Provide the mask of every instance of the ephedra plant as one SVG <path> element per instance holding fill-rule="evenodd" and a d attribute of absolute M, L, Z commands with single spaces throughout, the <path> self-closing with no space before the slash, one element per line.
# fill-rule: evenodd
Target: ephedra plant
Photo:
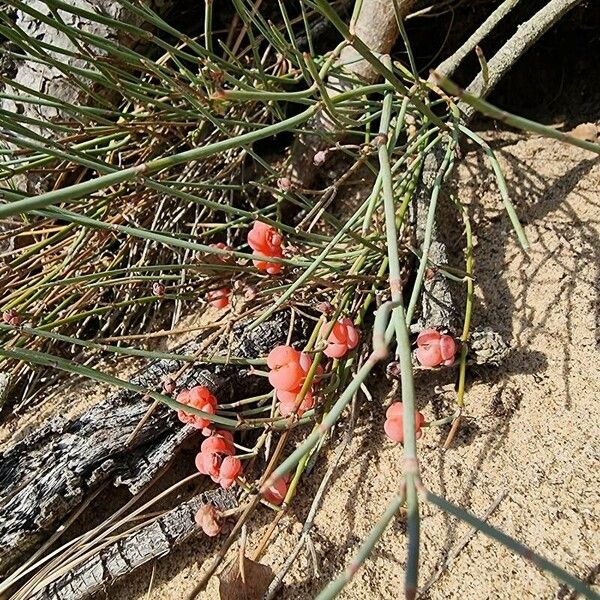
<path fill-rule="evenodd" d="M 1 354 L 6 378 L 5 413 L 20 405 L 37 405 L 60 392 L 67 373 L 124 388 L 131 397 L 154 399 L 141 421 L 127 424 L 127 448 L 154 413 L 176 411 L 180 424 L 198 432 L 196 470 L 233 497 L 236 507 L 226 510 L 204 501 L 196 513 L 196 524 L 207 536 L 219 536 L 226 521 L 233 524 L 198 583 L 198 592 L 224 561 L 227 550 L 252 524 L 251 517 L 261 504 L 277 515 L 260 548 L 264 548 L 313 469 L 337 426 L 350 427 L 368 375 L 382 363 L 401 385 L 401 401 L 391 405 L 381 426 L 402 455 L 403 484 L 344 573 L 324 587 L 319 599 L 335 598 L 369 555 L 388 524 L 405 508 L 407 524 L 406 598 L 414 598 L 419 584 L 419 502 L 427 502 L 483 532 L 585 596 L 599 597 L 584 583 L 495 528 L 426 489 L 420 479 L 418 439 L 424 428 L 451 425 L 448 444 L 460 426 L 468 361 L 473 359 L 473 226 L 459 198 L 445 196 L 445 186 L 460 156 L 458 145 L 465 136 L 483 148 L 497 175 L 499 195 L 524 251 L 528 246 L 493 150 L 468 126 L 473 109 L 521 129 L 560 139 L 599 153 L 596 145 L 496 109 L 482 98 L 488 89 L 459 89 L 449 78 L 457 65 L 443 64 L 430 75 L 418 71 L 402 21 L 414 3 L 393 3 L 374 18 L 372 2 L 301 0 L 297 3 L 233 1 L 232 6 L 209 2 L 176 19 L 177 7 L 128 0 L 82 3 L 6 0 L 0 14 L 3 57 L 7 64 L 0 81 L 1 196 L 0 215 L 3 240 Z M 415 408 L 415 370 L 454 369 L 458 374 L 456 410 L 429 424 Z M 39 592 L 65 575 L 65 569 L 43 567 L 47 530 L 29 544 L 26 555 L 41 544 L 42 550 L 5 580 L 2 589 L 23 585 L 15 598 Z M 106 373 L 99 359 L 127 357 L 184 364 L 151 386 Z M 501 51 L 515 59 L 576 2 L 552 0 Z M 183 314 L 209 311 L 215 318 L 195 331 L 202 342 L 191 353 L 158 350 L 150 341 L 192 332 L 178 325 Z M 228 351 L 235 338 L 269 325 L 283 312 L 288 318 L 284 337 L 253 355 Z M 449 260 L 436 235 L 443 204 L 464 229 L 462 258 Z M 196 369 L 219 369 L 227 365 L 244 373 L 243 385 L 225 391 L 194 380 Z M 457 55 L 469 52 L 517 2 L 512 0 L 494 11 Z M 505 62 L 479 58 L 488 88 L 506 71 Z M 357 202 L 345 201 L 344 192 L 358 174 L 369 184 Z M 428 312 L 432 279 L 443 288 L 443 310 Z M 313 518 L 332 473 L 326 471 L 311 511 Z M 388 54 L 400 36 L 406 61 Z M 335 180 L 327 180 L 326 164 L 344 165 Z M 273 597 L 286 571 L 276 575 L 266 594 Z M 85 564 L 89 552 L 70 559 L 72 568 Z M 367 32 L 370 18 L 386 31 Z M 458 305 L 466 306 L 457 322 Z"/>

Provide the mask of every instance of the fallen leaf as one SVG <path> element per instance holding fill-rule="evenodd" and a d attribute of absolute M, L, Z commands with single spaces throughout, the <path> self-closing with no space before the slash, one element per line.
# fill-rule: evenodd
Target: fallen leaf
<path fill-rule="evenodd" d="M 271 567 L 254 561 L 244 556 L 244 576 L 243 580 L 240 572 L 238 560 L 222 575 L 218 577 L 218 596 L 219 600 L 261 600 L 274 577 Z"/>

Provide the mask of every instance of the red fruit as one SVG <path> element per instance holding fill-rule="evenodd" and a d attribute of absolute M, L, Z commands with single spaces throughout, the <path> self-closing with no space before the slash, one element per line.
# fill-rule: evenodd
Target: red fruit
<path fill-rule="evenodd" d="M 266 224 L 259 221 L 255 221 L 252 229 L 248 234 L 248 245 L 256 252 L 265 256 L 274 256 L 281 252 L 281 246 L 283 239 L 280 233 L 274 228 Z"/>
<path fill-rule="evenodd" d="M 229 297 L 231 293 L 231 288 L 224 287 L 217 290 L 213 290 L 207 293 L 207 298 L 208 302 L 213 306 L 219 309 L 225 308 L 229 303 Z"/>
<path fill-rule="evenodd" d="M 454 362 L 457 349 L 456 343 L 452 336 L 446 334 L 442 334 L 434 329 L 427 329 L 420 332 L 416 341 L 417 346 L 416 357 L 419 363 L 424 367 L 433 368 L 441 366 L 451 366 Z"/>
<path fill-rule="evenodd" d="M 202 474 L 211 476 L 214 481 L 218 480 L 220 468 L 222 462 L 222 458 L 219 454 L 207 452 L 199 452 L 195 459 L 195 464 L 198 471 Z"/>
<path fill-rule="evenodd" d="M 326 323 L 321 330 L 324 333 L 331 329 L 331 331 L 327 339 L 327 345 L 324 351 L 325 355 L 332 358 L 340 358 L 346 355 L 348 351 L 357 347 L 360 337 L 359 332 L 350 318 L 345 318 L 338 321 L 331 327 L 331 323 Z"/>
<path fill-rule="evenodd" d="M 248 234 L 248 244 L 253 250 L 253 255 L 257 257 L 253 262 L 257 269 L 264 271 L 272 275 L 280 273 L 282 269 L 282 264 L 268 261 L 263 259 L 268 257 L 275 258 L 282 258 L 282 251 L 281 246 L 283 237 L 275 228 L 256 220 L 252 229 Z"/>
<path fill-rule="evenodd" d="M 297 397 L 301 390 L 301 388 L 292 392 L 281 390 L 277 390 L 277 397 L 280 402 L 279 407 L 279 411 L 282 416 L 287 416 L 293 413 L 297 402 Z M 296 411 L 297 416 L 302 416 L 304 412 L 314 407 L 314 399 L 310 390 L 306 394 L 302 402 Z"/>
<path fill-rule="evenodd" d="M 403 426 L 404 410 L 403 403 L 397 402 L 390 405 L 386 412 L 386 420 L 384 424 L 384 431 L 389 438 L 396 442 L 403 443 L 404 439 Z M 417 439 L 421 437 L 422 433 L 421 429 L 425 421 L 424 415 L 418 411 L 415 411 L 415 429 Z"/>
<path fill-rule="evenodd" d="M 212 504 L 205 504 L 200 507 L 195 516 L 195 522 L 204 532 L 207 536 L 214 537 L 220 533 L 222 526 L 220 522 L 220 514 Z"/>
<path fill-rule="evenodd" d="M 222 488 L 226 489 L 232 486 L 235 481 L 242 471 L 242 464 L 240 460 L 233 456 L 228 456 L 223 459 L 221 464 L 218 477 L 218 481 Z"/>
<path fill-rule="evenodd" d="M 295 390 L 302 384 L 305 373 L 300 363 L 301 353 L 290 346 L 279 346 L 271 350 L 267 358 L 267 364 L 271 370 L 269 374 L 269 382 L 275 389 L 289 391 Z"/>
<path fill-rule="evenodd" d="M 226 455 L 235 455 L 235 448 L 233 442 L 233 437 L 231 433 L 223 430 L 218 430 L 217 432 L 204 440 L 201 445 L 201 453 L 218 453 Z"/>
<path fill-rule="evenodd" d="M 196 457 L 195 462 L 197 468 L 200 473 L 208 475 L 216 482 L 220 480 L 220 472 L 222 464 L 225 462 L 226 458 L 235 454 L 235 449 L 233 441 L 233 436 L 230 432 L 223 430 L 218 430 L 202 442 L 200 450 Z"/>
<path fill-rule="evenodd" d="M 287 476 L 285 476 L 278 479 L 262 493 L 264 499 L 274 505 L 281 505 L 287 493 L 289 485 L 289 480 Z"/>
<path fill-rule="evenodd" d="M 253 263 L 256 268 L 260 271 L 263 271 L 271 275 L 279 274 L 282 270 L 283 265 L 280 263 L 271 262 L 266 260 L 254 260 Z M 261 252 L 253 252 L 253 256 L 264 256 Z M 273 253 L 272 257 L 276 258 L 280 258 L 283 256 L 281 254 L 277 255 Z"/>
<path fill-rule="evenodd" d="M 209 414 L 216 414 L 217 400 L 205 386 L 197 386 L 188 390 L 182 390 L 177 397 L 177 401 L 195 408 Z M 184 410 L 178 410 L 177 413 L 179 418 L 183 423 L 190 424 L 196 428 L 203 430 L 204 435 L 209 435 L 212 424 L 209 420 L 193 414 L 185 412 Z"/>

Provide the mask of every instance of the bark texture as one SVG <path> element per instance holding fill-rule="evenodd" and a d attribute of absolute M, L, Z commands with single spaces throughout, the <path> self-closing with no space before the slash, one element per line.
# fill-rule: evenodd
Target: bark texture
<path fill-rule="evenodd" d="M 82 78 L 78 80 L 69 71 L 68 67 L 89 68 L 91 62 L 58 51 L 45 49 L 48 58 L 59 63 L 54 66 L 37 62 L 31 59 L 13 60 L 11 64 L 4 66 L 4 70 L 14 72 L 14 85 L 7 85 L 4 91 L 9 94 L 21 95 L 20 86 L 26 86 L 33 93 L 37 92 L 69 104 L 78 105 L 86 105 L 90 99 L 81 85 L 88 86 L 90 82 Z M 67 34 L 24 11 L 16 9 L 13 15 L 15 29 L 19 29 L 31 39 L 65 51 L 80 54 L 83 47 L 93 56 L 99 56 L 107 54 L 98 47 L 90 47 L 83 41 L 79 41 L 78 48 Z M 56 10 L 65 24 L 81 31 L 99 36 L 131 48 L 142 41 L 120 30 L 116 30 L 106 25 L 74 14 L 64 10 Z M 143 24 L 141 18 L 133 14 L 117 1 L 111 0 L 72 0 L 68 3 L 74 8 L 88 11 L 112 18 L 118 21 L 138 26 Z M 44 106 L 2 98 L 0 108 L 10 112 L 45 121 L 50 121 L 66 116 L 54 106 Z M 43 0 L 25 0 L 25 4 L 32 9 L 46 16 L 53 17 L 52 12 Z M 167 4 L 166 0 L 152 0 L 144 4 L 155 10 L 162 10 Z"/>
<path fill-rule="evenodd" d="M 75 115 L 55 106 L 28 102 L 26 96 L 39 97 L 75 106 L 84 106 L 98 103 L 93 94 L 110 102 L 117 99 L 105 89 L 101 89 L 89 78 L 81 74 L 74 74 L 73 69 L 97 70 L 94 64 L 97 58 L 106 57 L 107 51 L 79 38 L 76 43 L 65 33 L 51 24 L 44 21 L 36 12 L 51 19 L 53 23 L 59 23 L 49 6 L 42 0 L 23 0 L 28 10 L 14 9 L 7 5 L 5 9 L 14 22 L 13 28 L 20 31 L 32 41 L 31 46 L 15 49 L 26 58 L 5 57 L 0 64 L 0 73 L 11 82 L 0 86 L 0 91 L 20 99 L 0 98 L 0 111 L 20 116 L 18 124 L 38 135 L 55 137 L 56 133 L 42 124 L 59 120 L 73 120 Z M 57 13 L 64 24 L 77 30 L 98 36 L 104 40 L 109 40 L 129 48 L 140 47 L 143 41 L 124 31 L 58 8 Z M 139 16 L 135 15 L 117 0 L 70 0 L 69 5 L 75 9 L 80 9 L 143 28 L 147 26 Z M 13 178 L 18 188 L 33 194 L 47 191 L 49 183 L 45 179 L 33 173 Z M 160 14 L 171 4 L 171 0 L 145 0 L 144 4 Z M 35 119 L 39 124 L 28 120 Z M 36 56 L 42 60 L 33 60 Z"/>
<path fill-rule="evenodd" d="M 440 271 L 433 269 L 425 278 L 423 282 L 421 301 L 421 311 L 418 321 L 410 328 L 414 332 L 418 332 L 424 329 L 431 328 L 439 330 L 447 330 L 454 334 L 458 333 L 460 317 L 453 299 L 449 280 Z M 421 249 L 423 245 L 430 202 L 436 178 L 442 165 L 445 149 L 439 145 L 425 157 L 419 184 L 411 201 L 411 214 L 413 225 L 415 247 Z M 434 222 L 428 256 L 432 263 L 442 266 L 449 263 L 446 245 L 439 238 L 437 223 Z"/>
<path fill-rule="evenodd" d="M 297 137 L 292 149 L 292 156 L 290 178 L 294 185 L 303 188 L 310 188 L 314 182 L 318 173 L 314 163 L 315 154 L 331 146 L 330 137 L 340 137 L 332 120 L 326 113 L 321 112 L 313 118 L 306 128 L 317 133 L 302 134 Z M 360 11 L 351 26 L 356 36 L 362 40 L 376 56 L 389 53 L 398 37 L 399 33 L 392 0 L 356 0 L 361 2 Z M 343 66 L 346 73 L 370 83 L 377 81 L 380 76 L 367 61 L 362 58 L 352 45 L 348 45 L 342 51 L 335 66 Z M 332 97 L 348 89 L 351 84 L 347 80 L 343 80 L 332 74 L 326 82 L 328 93 Z M 406 16 L 415 4 L 415 0 L 398 0 L 399 10 L 402 17 Z"/>
<path fill-rule="evenodd" d="M 104 482 L 126 485 L 132 493 L 136 493 L 151 481 L 159 469 L 169 462 L 183 441 L 198 432 L 190 426 L 182 427 L 174 412 L 162 406 L 153 413 L 128 447 L 127 440 L 150 405 L 139 394 L 119 390 L 78 418 L 68 421 L 61 417 L 53 418 L 39 429 L 0 455 L 0 536 L 3 542 L 0 548 L 0 572 L 4 572 L 16 561 L 41 543 L 92 493 Z M 264 378 L 251 375 L 248 369 L 233 365 L 200 365 L 189 368 L 177 382 L 178 388 L 206 385 L 223 403 L 240 395 L 253 395 L 269 387 Z M 269 321 L 251 330 L 243 323 L 234 328 L 231 355 L 249 358 L 264 356 L 275 346 L 284 343 L 288 335 L 290 314 L 280 311 Z M 137 384 L 149 389 L 159 389 L 164 379 L 181 368 L 183 362 L 172 360 L 160 360 L 152 363 L 132 380 Z M 293 338 L 301 345 L 306 341 L 307 321 L 296 317 Z M 195 341 L 181 348 L 182 353 L 192 354 L 201 342 Z"/>
<path fill-rule="evenodd" d="M 235 491 L 216 489 L 203 493 L 180 505 L 123 539 L 110 544 L 84 562 L 38 592 L 31 596 L 31 600 L 83 600 L 103 591 L 106 587 L 150 561 L 166 555 L 177 545 L 183 542 L 198 530 L 193 517 L 201 505 L 210 503 L 219 510 L 236 508 Z"/>

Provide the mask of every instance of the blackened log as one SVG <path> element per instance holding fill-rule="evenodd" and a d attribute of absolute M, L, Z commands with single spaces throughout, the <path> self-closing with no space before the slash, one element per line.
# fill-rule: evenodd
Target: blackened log
<path fill-rule="evenodd" d="M 128 446 L 127 440 L 148 409 L 149 403 L 138 393 L 122 390 L 113 394 L 75 419 L 54 418 L 0 455 L 0 556 L 0 572 L 5 572 L 17 560 L 25 556 L 39 545 L 101 485 L 107 482 L 126 485 L 133 494 L 149 483 L 160 469 L 171 460 L 181 443 L 197 432 L 192 427 L 182 427 L 174 412 L 162 406 L 154 412 Z M 251 374 L 248 368 L 237 365 L 219 365 L 199 364 L 189 368 L 177 382 L 179 388 L 205 384 L 223 402 L 263 391 L 267 380 Z M 250 331 L 245 322 L 233 328 L 231 355 L 246 358 L 265 356 L 274 346 L 284 343 L 288 335 L 290 312 L 284 311 L 278 313 L 269 321 Z M 179 370 L 185 363 L 175 360 L 156 360 L 131 380 L 147 389 L 159 389 L 165 378 Z M 296 316 L 292 339 L 301 344 L 305 343 L 308 321 Z M 200 341 L 193 341 L 180 349 L 182 354 L 192 354 Z"/>
<path fill-rule="evenodd" d="M 236 495 L 232 488 L 225 490 L 218 488 L 199 495 L 173 509 L 124 538 L 110 544 L 42 590 L 31 596 L 31 600 L 84 600 L 103 590 L 109 585 L 147 563 L 166 555 L 176 546 L 192 536 L 198 529 L 193 518 L 200 506 L 209 503 L 222 511 L 237 507 Z"/>

